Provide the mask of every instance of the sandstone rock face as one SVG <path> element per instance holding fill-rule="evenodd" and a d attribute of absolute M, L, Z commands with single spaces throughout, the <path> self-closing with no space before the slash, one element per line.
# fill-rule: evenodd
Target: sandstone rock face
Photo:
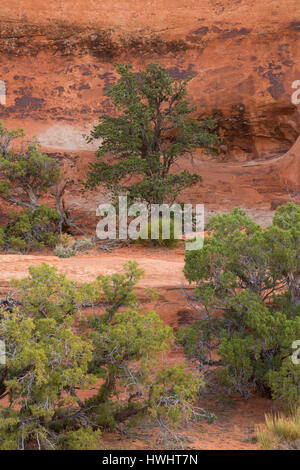
<path fill-rule="evenodd" d="M 101 113 L 111 112 L 110 103 L 103 97 L 107 87 L 116 80 L 113 63 L 117 61 L 130 61 L 137 69 L 153 61 L 161 63 L 177 78 L 193 76 L 189 89 L 191 99 L 197 107 L 197 116 L 214 114 L 224 139 L 222 159 L 226 162 L 252 162 L 271 159 L 283 155 L 293 147 L 293 153 L 279 163 L 271 163 L 267 170 L 243 169 L 224 167 L 224 172 L 239 181 L 238 171 L 247 179 L 246 185 L 257 189 L 252 173 L 266 171 L 277 186 L 273 196 L 287 180 L 294 187 L 299 187 L 299 146 L 296 142 L 300 127 L 299 107 L 292 103 L 292 83 L 300 78 L 300 33 L 299 0 L 153 0 L 18 0 L 11 0 L 0 8 L 0 78 L 6 85 L 6 102 L 0 106 L 0 119 L 5 120 L 8 126 L 21 127 L 30 135 L 37 136 L 46 150 L 80 155 L 80 163 L 70 165 L 71 171 L 81 165 L 82 171 L 93 150 L 82 137 Z M 219 185 L 210 175 L 210 171 L 223 172 L 222 167 L 205 169 L 200 166 L 207 173 L 215 192 Z"/>

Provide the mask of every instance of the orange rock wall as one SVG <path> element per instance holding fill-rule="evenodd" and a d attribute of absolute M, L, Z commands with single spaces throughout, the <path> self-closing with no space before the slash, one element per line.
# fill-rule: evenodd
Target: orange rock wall
<path fill-rule="evenodd" d="M 115 79 L 113 61 L 130 61 L 138 68 L 152 61 L 158 61 L 167 67 L 173 75 L 179 78 L 188 75 L 194 76 L 190 86 L 190 96 L 196 105 L 198 115 L 213 113 L 219 123 L 226 146 L 224 152 L 228 158 L 239 159 L 266 158 L 286 152 L 295 141 L 298 134 L 300 121 L 297 107 L 291 103 L 292 82 L 300 78 L 299 43 L 300 33 L 299 0 L 173 0 L 101 0 L 2 0 L 0 12 L 0 79 L 5 81 L 7 89 L 6 106 L 0 106 L 0 117 L 12 125 L 22 125 L 29 133 L 38 135 L 45 147 L 67 150 L 82 150 L 87 148 L 80 134 L 87 130 L 101 112 L 110 112 L 109 103 L 102 97 L 105 90 Z"/>
<path fill-rule="evenodd" d="M 177 78 L 193 76 L 189 89 L 190 97 L 196 106 L 198 116 L 213 114 L 219 125 L 220 134 L 224 136 L 222 164 L 207 161 L 200 152 L 195 156 L 193 169 L 204 176 L 204 184 L 192 189 L 184 196 L 186 201 L 203 202 L 215 209 L 225 209 L 237 205 L 264 211 L 273 199 L 287 198 L 286 182 L 290 189 L 300 188 L 299 169 L 300 141 L 296 142 L 300 127 L 299 107 L 291 103 L 292 83 L 300 78 L 300 27 L 299 0 L 39 0 L 1 0 L 0 17 L 0 79 L 6 84 L 6 104 L 0 106 L 0 119 L 5 120 L 8 127 L 23 127 L 28 136 L 37 136 L 44 149 L 64 159 L 66 171 L 75 179 L 82 179 L 88 163 L 93 157 L 95 146 L 87 145 L 81 134 L 88 132 L 101 113 L 111 113 L 110 103 L 104 96 L 105 91 L 116 79 L 113 65 L 114 61 L 130 61 L 137 70 L 152 61 L 160 62 Z M 84 200 L 79 195 L 79 185 L 74 185 L 69 197 L 77 207 L 94 213 L 96 205 L 103 197 L 100 193 Z M 180 167 L 190 168 L 191 163 L 183 158 Z M 261 160 L 269 160 L 271 164 L 261 165 Z M 259 163 L 251 166 L 253 160 Z M 278 161 L 274 157 L 282 156 Z"/>

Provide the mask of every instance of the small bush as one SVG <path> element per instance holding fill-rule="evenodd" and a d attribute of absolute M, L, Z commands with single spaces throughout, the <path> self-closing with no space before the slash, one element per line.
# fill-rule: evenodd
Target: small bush
<path fill-rule="evenodd" d="M 94 244 L 92 240 L 88 238 L 82 238 L 75 241 L 74 248 L 76 251 L 84 251 L 82 252 L 89 251 L 92 247 L 93 249 Z"/>
<path fill-rule="evenodd" d="M 69 246 L 66 247 L 62 245 L 57 245 L 54 250 L 53 252 L 55 256 L 62 258 L 67 258 L 71 257 L 76 256 L 76 250 Z"/>
<path fill-rule="evenodd" d="M 98 450 L 100 446 L 99 442 L 102 436 L 101 430 L 94 430 L 89 425 L 88 427 L 69 432 L 65 435 L 63 435 L 59 443 L 58 448 L 65 450 Z"/>
<path fill-rule="evenodd" d="M 58 183 L 60 178 L 60 169 L 56 160 L 40 152 L 38 142 L 32 142 L 29 146 L 23 145 L 17 152 L 13 143 L 14 139 L 24 138 L 24 132 L 20 129 L 10 131 L 4 127 L 0 120 L 0 198 L 14 205 L 16 204 L 24 208 L 37 209 L 39 199 L 48 191 L 50 187 Z"/>
<path fill-rule="evenodd" d="M 87 251 L 93 247 L 93 243 L 91 239 L 85 238 L 80 239 L 76 241 L 71 235 L 67 234 L 61 234 L 58 239 L 59 242 L 55 248 L 54 255 L 62 258 L 66 258 L 76 256 L 77 252 L 82 252 Z"/>
<path fill-rule="evenodd" d="M 75 244 L 75 240 L 74 240 L 73 236 L 67 233 L 63 233 L 59 235 L 58 240 L 58 245 L 62 246 L 62 247 L 66 248 L 71 246 L 71 247 Z"/>
<path fill-rule="evenodd" d="M 300 407 L 295 414 L 288 416 L 282 414 L 274 415 L 265 415 L 265 425 L 260 425 L 256 427 L 255 435 L 261 448 L 264 450 L 283 449 L 296 449 L 300 450 Z"/>
<path fill-rule="evenodd" d="M 17 214 L 12 212 L 10 216 L 12 220 L 6 227 L 1 227 L 0 232 L 0 246 L 4 249 L 12 249 L 16 251 L 26 253 L 32 250 L 42 249 L 45 247 L 49 247 L 53 248 L 57 242 L 57 236 L 55 235 L 56 223 L 59 217 L 56 211 L 43 205 L 33 211 L 29 210 L 29 209 Z"/>
<path fill-rule="evenodd" d="M 180 245 L 181 239 L 175 238 L 176 232 L 176 226 L 173 217 L 165 221 L 170 227 L 170 238 L 163 238 L 162 234 L 163 228 L 163 220 L 161 217 L 158 221 L 153 224 L 152 225 L 150 221 L 148 224 L 141 228 L 141 236 L 137 239 L 137 243 L 146 246 L 160 246 L 170 248 Z M 157 239 L 151 238 L 151 234 L 152 230 L 154 231 L 158 231 L 159 238 Z M 147 238 L 145 238 L 147 234 Z"/>
<path fill-rule="evenodd" d="M 24 142 L 20 145 L 13 145 L 14 140 L 24 138 L 24 131 L 20 129 L 10 131 L 0 122 L 0 198 L 9 204 L 20 207 L 25 211 L 12 217 L 13 221 L 5 230 L 5 234 L 0 234 L 0 245 L 5 249 L 12 249 L 18 251 L 27 252 L 33 249 L 39 249 L 45 246 L 54 247 L 57 242 L 53 234 L 72 229 L 81 231 L 77 224 L 74 224 L 74 219 L 69 208 L 65 206 L 64 193 L 72 181 L 68 179 L 64 180 L 60 167 L 56 159 L 40 152 L 39 145 L 35 140 L 28 145 Z M 52 201 L 51 207 L 55 205 L 56 211 L 41 205 L 41 198 L 46 194 Z"/>

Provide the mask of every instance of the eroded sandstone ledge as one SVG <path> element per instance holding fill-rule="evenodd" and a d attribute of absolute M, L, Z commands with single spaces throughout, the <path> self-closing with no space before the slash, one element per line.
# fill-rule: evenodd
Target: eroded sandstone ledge
<path fill-rule="evenodd" d="M 11 0 L 0 8 L 0 79 L 5 81 L 7 94 L 5 107 L 0 105 L 0 117 L 10 127 L 23 127 L 28 135 L 36 135 L 46 150 L 63 155 L 73 152 L 90 150 L 89 158 L 83 156 L 71 167 L 70 172 L 83 171 L 85 159 L 91 158 L 94 149 L 87 147 L 81 133 L 87 132 L 100 114 L 113 112 L 104 95 L 109 85 L 116 80 L 113 63 L 117 61 L 131 61 L 137 70 L 152 61 L 160 62 L 178 79 L 188 76 L 193 76 L 189 89 L 190 96 L 197 108 L 197 116 L 213 115 L 218 122 L 220 132 L 225 138 L 220 158 L 227 162 L 271 159 L 284 154 L 293 146 L 299 134 L 300 125 L 299 108 L 291 103 L 292 83 L 300 78 L 300 25 L 298 0 L 208 0 L 204 2 L 197 0 L 148 1 L 120 0 L 51 0 Z M 265 185 L 270 186 L 273 175 L 264 170 Z M 264 192 L 262 177 L 259 173 L 260 195 Z M 255 167 L 248 179 L 255 184 Z M 196 157 L 200 162 L 204 157 L 199 153 Z M 271 184 L 274 194 L 277 182 Z M 298 175 L 293 175 L 293 181 L 297 181 Z M 229 170 L 233 173 L 238 175 L 238 170 Z M 245 167 L 241 172 L 251 171 Z M 216 171 L 213 166 L 207 171 Z"/>

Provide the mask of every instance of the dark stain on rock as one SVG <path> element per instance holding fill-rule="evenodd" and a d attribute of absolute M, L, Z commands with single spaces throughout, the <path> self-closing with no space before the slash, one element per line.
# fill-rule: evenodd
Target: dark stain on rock
<path fill-rule="evenodd" d="M 284 94 L 285 90 L 281 80 L 281 76 L 284 74 L 281 72 L 277 73 L 275 72 L 274 74 L 274 70 L 278 70 L 272 65 L 274 64 L 269 64 L 269 69 L 266 73 L 265 75 L 268 79 L 271 85 L 268 89 L 269 92 L 273 98 L 277 100 L 278 99 Z"/>
<path fill-rule="evenodd" d="M 227 148 L 227 152 L 230 153 L 236 148 L 240 148 L 243 152 L 256 155 L 255 147 L 249 119 L 246 112 L 246 108 L 243 103 L 239 103 L 236 105 L 232 105 L 230 113 L 225 115 L 222 110 L 219 109 L 213 110 L 213 117 L 218 126 L 218 130 L 223 137 L 223 143 Z"/>
<path fill-rule="evenodd" d="M 17 81 L 21 81 L 23 82 L 27 80 L 32 81 L 36 80 L 35 79 L 34 77 L 22 76 L 16 75 L 12 78 Z"/>
<path fill-rule="evenodd" d="M 195 320 L 195 314 L 193 311 L 186 309 L 181 309 L 177 311 L 178 325 L 180 327 L 184 325 L 184 326 L 193 324 Z M 177 331 L 179 327 L 175 327 L 174 330 Z"/>
<path fill-rule="evenodd" d="M 194 65 L 195 64 L 189 64 L 189 66 L 187 70 L 181 69 L 175 66 L 176 67 L 168 68 L 167 70 L 170 74 L 171 76 L 177 80 L 183 80 L 190 77 L 194 77 L 198 74 L 197 73 L 194 69 L 193 71 Z"/>
<path fill-rule="evenodd" d="M 90 66 L 88 65 L 81 65 L 79 68 L 83 76 L 89 76 L 91 75 Z"/>
<path fill-rule="evenodd" d="M 80 85 L 78 89 L 79 91 L 83 90 L 87 90 L 91 88 L 89 84 L 84 84 Z"/>
<path fill-rule="evenodd" d="M 61 97 L 64 91 L 64 87 L 62 86 L 57 86 L 59 87 L 55 87 L 54 90 L 55 91 L 59 92 L 58 93 L 58 96 Z"/>
<path fill-rule="evenodd" d="M 222 32 L 219 37 L 222 39 L 233 38 L 241 36 L 245 36 L 250 34 L 251 32 L 251 30 L 244 27 L 239 29 L 226 30 L 222 31 Z"/>
<path fill-rule="evenodd" d="M 207 75 L 217 76 L 221 77 L 224 75 L 222 74 L 227 74 L 236 70 L 236 67 L 234 67 L 230 65 L 231 66 L 226 66 L 217 68 L 210 70 L 206 71 Z"/>
<path fill-rule="evenodd" d="M 104 85 L 103 90 L 104 94 L 107 92 L 110 87 L 116 80 L 112 72 L 107 72 L 103 74 L 98 74 L 98 77 L 102 80 L 104 81 Z"/>
<path fill-rule="evenodd" d="M 209 29 L 208 27 L 204 26 L 202 27 L 192 31 L 191 34 L 193 35 L 197 35 L 204 36 L 208 33 Z"/>
<path fill-rule="evenodd" d="M 255 84 L 254 77 L 251 75 L 244 80 L 240 82 L 236 85 L 236 89 L 238 93 L 242 96 L 248 94 L 253 96 L 255 93 Z"/>
<path fill-rule="evenodd" d="M 288 43 L 278 44 L 279 58 L 280 61 L 284 66 L 289 67 L 290 67 L 295 64 L 295 62 L 290 52 L 290 46 Z"/>
<path fill-rule="evenodd" d="M 68 118 L 63 116 L 60 116 L 55 119 L 58 121 L 74 122 L 76 120 L 72 118 Z"/>
<path fill-rule="evenodd" d="M 279 99 L 285 92 L 285 90 L 282 82 L 282 78 L 283 74 L 281 65 L 272 62 L 264 67 L 260 66 L 254 69 L 258 74 L 260 76 L 269 80 L 270 86 L 267 90 L 275 100 Z"/>
<path fill-rule="evenodd" d="M 119 47 L 117 43 L 113 41 L 111 31 L 107 30 L 108 31 L 99 31 L 95 32 L 88 37 L 82 40 L 81 46 L 85 47 L 91 54 L 98 58 L 105 60 L 110 60 L 114 58 L 117 54 L 119 50 Z"/>
<path fill-rule="evenodd" d="M 298 32 L 300 32 L 300 21 L 295 21 L 297 22 L 291 22 L 289 26 L 291 30 Z"/>
<path fill-rule="evenodd" d="M 171 52 L 175 53 L 180 51 L 184 51 L 192 47 L 187 42 L 181 39 L 166 41 L 159 36 L 154 36 L 146 39 L 144 35 L 140 34 L 136 34 L 129 38 L 124 36 L 119 36 L 113 37 L 113 29 L 100 30 L 89 27 L 83 27 L 62 21 L 54 21 L 50 26 L 26 24 L 19 22 L 10 23 L 0 20 L 0 49 L 2 54 L 17 56 L 35 56 L 42 51 L 50 50 L 54 53 L 64 56 L 70 56 L 90 54 L 104 61 L 110 61 L 125 51 L 133 51 L 136 53 L 152 53 L 165 54 Z M 90 75 L 87 67 L 82 71 L 83 75 Z"/>
<path fill-rule="evenodd" d="M 291 59 L 285 59 L 281 62 L 287 67 L 290 67 L 294 65 L 295 63 L 296 62 Z"/>
<path fill-rule="evenodd" d="M 23 96 L 30 96 L 32 95 L 33 87 L 31 86 L 27 86 L 29 87 L 22 87 L 16 90 L 14 90 L 14 94 L 22 97 Z"/>
<path fill-rule="evenodd" d="M 283 85 L 272 77 L 273 85 L 267 88 L 268 91 L 274 99 L 279 99 L 283 94 L 285 90 L 284 89 Z"/>
<path fill-rule="evenodd" d="M 148 39 L 143 38 L 145 37 L 136 37 L 129 40 L 126 46 L 126 41 L 123 42 L 123 48 L 133 51 L 138 54 L 150 53 L 163 55 L 170 53 L 176 53 L 183 52 L 187 50 L 192 48 L 187 42 L 181 39 L 177 40 L 173 40 L 167 41 L 163 40 L 159 37 L 155 37 Z"/>
<path fill-rule="evenodd" d="M 15 101 L 15 107 L 23 110 L 35 110 L 40 108 L 45 104 L 45 100 L 41 98 L 37 98 L 30 95 L 25 95 L 20 98 L 16 98 Z"/>

